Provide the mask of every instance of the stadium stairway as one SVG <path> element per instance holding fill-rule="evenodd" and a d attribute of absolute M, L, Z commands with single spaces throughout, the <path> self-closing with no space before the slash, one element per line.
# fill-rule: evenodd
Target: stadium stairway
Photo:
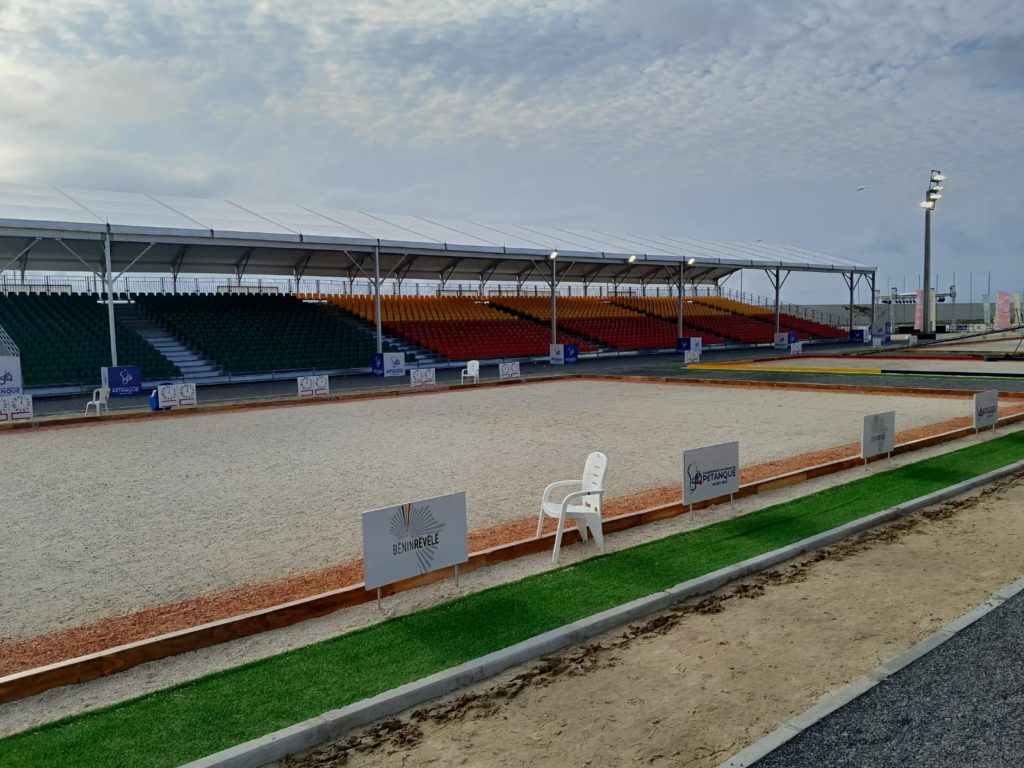
<path fill-rule="evenodd" d="M 215 379 L 223 374 L 219 366 L 197 354 L 147 318 L 139 311 L 135 303 L 115 304 L 115 319 L 124 326 L 131 329 L 156 349 L 166 358 L 176 365 L 185 380 L 193 382 Z"/>

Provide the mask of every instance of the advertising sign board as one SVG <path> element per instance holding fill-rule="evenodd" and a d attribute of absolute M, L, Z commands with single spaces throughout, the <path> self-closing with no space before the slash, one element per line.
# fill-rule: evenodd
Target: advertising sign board
<path fill-rule="evenodd" d="M 101 368 L 101 385 L 110 388 L 110 397 L 121 397 L 138 396 L 141 391 L 141 369 L 137 366 L 110 366 Z"/>
<path fill-rule="evenodd" d="M 683 504 L 691 504 L 721 496 L 735 494 L 739 489 L 739 443 L 735 441 L 717 445 L 694 449 L 685 450 L 683 454 Z"/>
<path fill-rule="evenodd" d="M 20 358 L 16 356 L 9 356 L 5 355 L 0 357 L 0 396 L 11 395 L 19 395 L 23 393 L 23 382 Z"/>
<path fill-rule="evenodd" d="M 865 415 L 863 421 L 861 452 L 861 458 L 865 459 L 882 454 L 891 454 L 894 448 L 895 430 L 895 411 Z"/>
<path fill-rule="evenodd" d="M 976 431 L 988 427 L 995 427 L 998 419 L 998 390 L 987 391 L 979 392 L 974 395 L 974 427 Z"/>
<path fill-rule="evenodd" d="M 466 500 L 464 491 L 452 494 L 365 512 L 362 516 L 363 550 L 366 589 L 372 589 L 432 571 L 466 562 L 468 555 Z"/>

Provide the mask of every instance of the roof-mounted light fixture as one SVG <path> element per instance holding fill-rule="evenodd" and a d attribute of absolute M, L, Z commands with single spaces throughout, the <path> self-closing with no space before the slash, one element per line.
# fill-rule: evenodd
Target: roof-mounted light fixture
<path fill-rule="evenodd" d="M 627 263 L 632 264 L 637 260 L 637 256 L 636 254 L 632 254 L 627 258 Z"/>
<path fill-rule="evenodd" d="M 558 257 L 559 253 L 557 249 L 550 251 L 549 258 L 551 261 L 556 260 Z"/>

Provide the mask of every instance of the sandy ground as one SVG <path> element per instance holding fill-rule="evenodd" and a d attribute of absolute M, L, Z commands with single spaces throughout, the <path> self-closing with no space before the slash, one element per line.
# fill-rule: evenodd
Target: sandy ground
<path fill-rule="evenodd" d="M 904 371 L 908 373 L 947 372 L 977 372 L 989 374 L 1024 375 L 1024 361 L 988 361 L 955 359 L 935 360 L 928 359 L 916 360 L 899 357 L 890 357 L 881 354 L 864 357 L 800 358 L 792 358 L 750 363 L 750 367 L 756 370 L 758 367 L 802 369 L 807 368 L 832 368 L 848 370 L 876 370 L 882 368 L 889 371 Z M 942 351 L 936 351 L 931 354 L 941 355 Z"/>
<path fill-rule="evenodd" d="M 819 700 L 915 643 L 1024 574 L 1024 479 L 1018 477 L 912 516 L 663 613 L 637 625 L 607 633 L 591 643 L 515 669 L 491 681 L 353 734 L 337 744 L 280 763 L 282 768 L 348 766 L 715 766 Z"/>
<path fill-rule="evenodd" d="M 550 553 L 540 553 L 463 574 L 458 585 L 449 579 L 385 599 L 382 613 L 372 604 L 364 604 L 286 628 L 249 637 L 154 662 L 87 683 L 55 689 L 33 697 L 0 706 L 0 737 L 40 724 L 139 696 L 162 688 L 319 641 L 399 615 L 405 615 L 450 599 L 552 569 Z M 737 500 L 734 505 L 724 504 L 609 535 L 605 540 L 607 551 L 614 552 L 685 530 L 690 530 L 761 509 L 869 475 L 977 443 L 972 437 L 894 457 L 891 464 L 884 462 L 806 481 L 800 484 Z M 563 548 L 560 564 L 564 566 L 592 556 L 595 551 L 591 546 L 574 545 Z M 1024 425 L 1015 425 L 1002 433 L 1023 430 Z M 993 437 L 988 432 L 980 438 L 987 441 Z"/>
<path fill-rule="evenodd" d="M 308 571 L 360 554 L 360 511 L 465 489 L 471 530 L 532 514 L 541 488 L 550 480 L 577 475 L 588 451 L 599 449 L 609 454 L 608 490 L 610 497 L 677 482 L 682 447 L 739 438 L 744 465 L 845 443 L 860 436 L 862 414 L 895 408 L 899 430 L 932 423 L 970 412 L 967 400 L 605 382 L 556 382 L 517 387 L 434 393 L 421 396 L 0 434 L 0 498 L 4 499 L 5 534 L 0 549 L 4 586 L 0 596 L 0 643 L 233 587 Z"/>

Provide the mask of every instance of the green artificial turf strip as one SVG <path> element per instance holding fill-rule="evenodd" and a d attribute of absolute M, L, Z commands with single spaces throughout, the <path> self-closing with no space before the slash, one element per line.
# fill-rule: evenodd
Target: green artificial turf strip
<path fill-rule="evenodd" d="M 496 587 L 303 648 L 218 673 L 122 703 L 43 726 L 0 741 L 0 766 L 131 766 L 172 766 L 212 753 L 459 664 L 565 624 L 940 489 L 1024 458 L 1024 432 L 1019 432 L 868 477 L 739 517 Z"/>

